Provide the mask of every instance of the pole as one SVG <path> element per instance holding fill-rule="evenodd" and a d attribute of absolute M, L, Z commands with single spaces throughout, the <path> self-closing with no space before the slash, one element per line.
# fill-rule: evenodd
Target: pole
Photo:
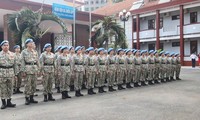
<path fill-rule="evenodd" d="M 75 9 L 75 0 L 73 0 L 73 8 L 74 12 L 73 17 L 73 35 L 74 47 L 76 46 L 75 35 L 75 31 L 76 27 L 75 22 L 76 24 L 76 17 L 75 12 L 76 14 Z"/>
<path fill-rule="evenodd" d="M 89 48 L 91 45 L 91 1 L 89 0 Z"/>

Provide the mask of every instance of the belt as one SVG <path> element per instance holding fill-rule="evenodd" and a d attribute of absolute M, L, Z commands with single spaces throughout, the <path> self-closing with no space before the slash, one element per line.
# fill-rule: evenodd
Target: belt
<path fill-rule="evenodd" d="M 75 63 L 75 65 L 84 65 L 81 63 Z"/>
<path fill-rule="evenodd" d="M 137 65 L 141 65 L 139 64 L 134 64 Z"/>
<path fill-rule="evenodd" d="M 44 63 L 44 66 L 53 66 L 55 64 L 50 64 Z"/>
<path fill-rule="evenodd" d="M 87 66 L 94 66 L 96 64 L 90 64 Z"/>
<path fill-rule="evenodd" d="M 155 64 L 153 63 L 148 63 L 151 64 Z"/>
<path fill-rule="evenodd" d="M 129 63 L 127 64 L 131 64 L 133 63 Z"/>
<path fill-rule="evenodd" d="M 106 65 L 104 63 L 100 63 L 100 65 Z"/>
<path fill-rule="evenodd" d="M 110 65 L 112 64 L 116 64 L 114 63 L 110 63 Z"/>
<path fill-rule="evenodd" d="M 61 64 L 61 66 L 69 66 L 69 64 Z"/>
<path fill-rule="evenodd" d="M 7 69 L 13 68 L 13 66 L 0 66 L 0 68 Z"/>
<path fill-rule="evenodd" d="M 37 63 L 29 63 L 25 62 L 26 65 L 37 65 Z"/>
<path fill-rule="evenodd" d="M 118 63 L 121 64 L 125 64 L 123 63 Z"/>
<path fill-rule="evenodd" d="M 160 63 L 158 62 L 157 62 L 155 63 Z"/>
<path fill-rule="evenodd" d="M 141 63 L 144 64 L 148 64 L 146 63 Z"/>

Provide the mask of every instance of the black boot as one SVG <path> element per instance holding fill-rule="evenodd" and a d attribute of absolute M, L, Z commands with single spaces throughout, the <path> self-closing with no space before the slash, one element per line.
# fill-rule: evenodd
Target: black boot
<path fill-rule="evenodd" d="M 30 103 L 38 103 L 38 101 L 35 101 L 32 94 L 31 96 L 30 94 Z"/>
<path fill-rule="evenodd" d="M 55 100 L 50 92 L 49 94 L 48 92 L 48 100 L 51 101 L 55 101 Z"/>
<path fill-rule="evenodd" d="M 13 89 L 13 94 L 17 94 L 16 89 Z"/>
<path fill-rule="evenodd" d="M 25 105 L 29 105 L 30 103 L 29 97 L 25 97 Z"/>
<path fill-rule="evenodd" d="M 79 91 L 79 95 L 81 96 L 85 96 L 80 92 L 82 91 L 78 90 Z"/>
<path fill-rule="evenodd" d="M 87 89 L 85 84 L 82 84 L 82 89 Z"/>
<path fill-rule="evenodd" d="M 178 77 L 176 77 L 176 80 L 182 80 Z"/>
<path fill-rule="evenodd" d="M 49 101 L 47 99 L 47 95 L 44 95 L 44 102 L 45 102 Z"/>
<path fill-rule="evenodd" d="M 60 91 L 60 87 L 57 87 L 57 93 L 58 93 L 62 92 Z"/>
<path fill-rule="evenodd" d="M 62 96 L 62 99 L 66 99 L 66 95 L 65 91 L 63 91 L 61 92 Z"/>
<path fill-rule="evenodd" d="M 75 93 L 76 98 L 77 97 L 80 97 L 81 96 L 79 92 L 79 91 L 78 89 Z"/>
<path fill-rule="evenodd" d="M 112 86 L 109 86 L 109 91 L 111 92 L 116 91 L 115 88 L 114 90 Z"/>
<path fill-rule="evenodd" d="M 119 83 L 118 88 L 118 90 L 122 90 L 122 87 Z"/>
<path fill-rule="evenodd" d="M 74 85 L 71 85 L 70 87 L 70 91 L 74 91 Z"/>
<path fill-rule="evenodd" d="M 170 80 L 176 80 L 172 77 L 170 77 Z"/>
<path fill-rule="evenodd" d="M 88 88 L 88 93 L 89 95 L 93 95 L 92 90 L 91 92 L 92 88 L 90 88 L 89 90 Z"/>
<path fill-rule="evenodd" d="M 126 88 L 134 88 L 129 84 L 131 83 L 127 83 L 126 86 Z"/>
<path fill-rule="evenodd" d="M 106 91 L 105 91 L 103 86 L 102 85 L 102 90 L 105 94 Z"/>
<path fill-rule="evenodd" d="M 121 84 L 121 88 L 123 89 L 127 89 L 124 87 L 123 88 L 123 84 Z"/>
<path fill-rule="evenodd" d="M 0 99 L 2 100 L 2 104 L 1 109 L 5 109 L 7 107 L 6 102 L 6 100 L 4 99 Z"/>
<path fill-rule="evenodd" d="M 20 94 L 24 92 L 20 91 L 20 88 L 17 88 L 16 93 L 20 93 Z"/>
<path fill-rule="evenodd" d="M 99 93 L 103 93 L 102 87 L 99 87 L 98 90 Z"/>
<path fill-rule="evenodd" d="M 93 88 L 91 88 L 91 92 L 92 94 L 96 94 L 96 92 L 94 92 Z"/>
<path fill-rule="evenodd" d="M 70 98 L 72 97 L 68 95 L 68 91 L 65 91 L 64 93 L 66 98 Z"/>
<path fill-rule="evenodd" d="M 12 104 L 11 101 L 11 99 L 7 99 L 7 107 L 15 107 L 16 105 L 17 104 Z"/>

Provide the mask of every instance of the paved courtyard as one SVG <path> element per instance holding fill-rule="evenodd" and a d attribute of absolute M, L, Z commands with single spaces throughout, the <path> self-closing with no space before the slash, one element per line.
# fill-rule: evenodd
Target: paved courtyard
<path fill-rule="evenodd" d="M 189 67 L 183 67 L 181 73 L 182 81 L 177 81 L 159 84 L 138 88 L 128 89 L 111 93 L 99 94 L 91 96 L 87 95 L 85 90 L 84 92 L 85 96 L 79 98 L 73 97 L 70 99 L 62 100 L 60 94 L 56 93 L 54 95 L 57 101 L 44 103 L 43 98 L 42 91 L 37 92 L 38 95 L 35 99 L 39 101 L 39 103 L 34 105 L 32 104 L 28 106 L 24 106 L 24 95 L 18 94 L 13 96 L 13 102 L 17 104 L 17 108 L 11 108 L 4 110 L 0 110 L 0 120 L 200 120 L 200 69 L 198 68 L 193 69 Z M 74 96 L 74 92 L 70 92 L 70 95 Z M 39 85 L 38 88 L 43 89 Z"/>

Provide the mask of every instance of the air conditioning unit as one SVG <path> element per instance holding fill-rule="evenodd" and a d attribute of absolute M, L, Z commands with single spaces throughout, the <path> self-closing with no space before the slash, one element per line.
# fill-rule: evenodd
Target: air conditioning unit
<path fill-rule="evenodd" d="M 189 9 L 185 9 L 184 11 L 184 15 L 185 14 L 189 13 Z"/>
<path fill-rule="evenodd" d="M 164 13 L 164 17 L 166 17 L 170 16 L 170 15 L 169 11 L 168 13 Z"/>

